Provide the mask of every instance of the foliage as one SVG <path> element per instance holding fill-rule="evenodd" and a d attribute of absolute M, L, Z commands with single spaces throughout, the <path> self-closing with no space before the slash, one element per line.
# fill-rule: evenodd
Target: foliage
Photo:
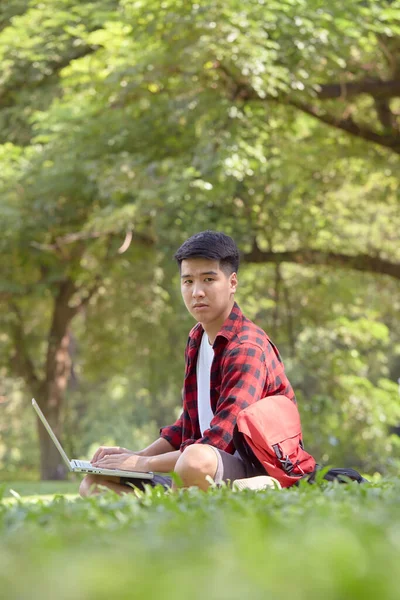
<path fill-rule="evenodd" d="M 109 493 L 101 497 L 83 500 L 66 500 L 61 494 L 50 501 L 43 499 L 6 499 L 0 506 L 1 555 L 0 574 L 1 589 L 7 598 L 61 598 L 101 599 L 116 595 L 121 598 L 186 598 L 189 590 L 192 598 L 241 598 L 245 595 L 254 598 L 272 598 L 319 599 L 322 595 L 330 600 L 368 598 L 396 599 L 399 588 L 394 573 L 399 560 L 399 486 L 397 481 L 382 481 L 374 484 L 319 485 L 276 491 L 235 493 L 227 489 L 217 489 L 205 494 L 193 488 L 176 494 L 165 493 L 160 489 L 149 490 L 144 494 L 117 497 Z"/>
<path fill-rule="evenodd" d="M 0 423 L 0 472 L 8 479 L 16 477 L 21 478 L 30 478 L 30 474 L 35 470 L 38 462 L 38 450 L 35 437 L 35 420 L 31 410 L 29 410 L 23 393 L 21 389 L 17 389 L 9 382 L 3 382 L 2 391 L 7 399 L 1 406 L 2 416 Z"/>
<path fill-rule="evenodd" d="M 399 422 L 395 384 L 400 368 L 398 207 L 399 135 L 397 90 L 399 63 L 399 1 L 330 3 L 317 0 L 281 2 L 211 0 L 202 4 L 172 0 L 133 1 L 11 0 L 0 7 L 0 186 L 3 233 L 0 242 L 3 260 L 0 273 L 1 373 L 28 396 L 39 391 L 43 405 L 60 407 L 53 423 L 65 433 L 67 449 L 83 457 L 93 445 L 106 439 L 141 445 L 161 426 L 173 418 L 180 401 L 183 347 L 191 321 L 182 312 L 172 254 L 177 245 L 195 231 L 215 227 L 235 236 L 247 260 L 240 272 L 242 291 L 238 297 L 243 310 L 268 331 L 279 346 L 300 401 L 307 443 L 319 460 L 362 465 L 369 470 L 397 469 L 398 449 L 387 433 Z M 33 443 L 32 419 L 21 410 L 17 394 L 9 393 L 13 406 L 0 404 L 3 415 L 12 415 L 1 445 L 23 448 Z M 57 387 L 52 329 L 65 285 L 72 291 L 62 308 L 65 316 L 58 343 L 68 336 L 72 369 L 65 363 L 57 398 L 50 401 L 49 390 Z M 299 264 L 282 264 L 282 254 L 307 249 Z M 353 257 L 372 275 L 356 275 L 349 269 Z M 2 460 L 12 458 L 13 471 L 21 466 L 20 457 L 6 451 Z M 252 251 L 261 251 L 264 263 L 255 266 Z M 318 251 L 320 264 L 314 266 L 309 256 Z M 389 264 L 392 280 L 379 276 Z M 326 266 L 336 256 L 335 268 Z"/>

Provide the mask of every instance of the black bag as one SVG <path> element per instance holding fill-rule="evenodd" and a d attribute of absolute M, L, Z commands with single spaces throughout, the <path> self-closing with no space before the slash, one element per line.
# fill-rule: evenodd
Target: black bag
<path fill-rule="evenodd" d="M 363 483 L 369 483 L 369 481 L 363 477 L 359 472 L 354 469 L 350 468 L 332 468 L 323 475 L 323 479 L 330 481 L 337 481 L 340 483 L 348 483 L 349 479 L 360 484 Z M 321 468 L 318 464 L 313 473 L 304 477 L 311 484 L 315 483 L 316 474 Z"/>

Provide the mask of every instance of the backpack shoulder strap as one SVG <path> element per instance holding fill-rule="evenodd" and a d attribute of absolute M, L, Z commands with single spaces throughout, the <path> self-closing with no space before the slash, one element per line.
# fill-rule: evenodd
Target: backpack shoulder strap
<path fill-rule="evenodd" d="M 248 444 L 245 442 L 243 434 L 238 430 L 237 423 L 234 428 L 233 435 L 233 441 L 235 448 L 239 454 L 244 463 L 249 467 L 254 474 L 258 474 L 262 473 L 268 475 L 268 473 L 254 453 Z"/>

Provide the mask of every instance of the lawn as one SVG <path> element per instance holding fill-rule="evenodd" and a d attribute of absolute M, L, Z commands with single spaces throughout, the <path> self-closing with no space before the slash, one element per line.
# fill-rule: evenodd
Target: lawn
<path fill-rule="evenodd" d="M 233 492 L 228 489 L 216 489 L 206 494 L 193 489 L 173 494 L 154 489 L 136 497 L 132 495 L 121 497 L 109 493 L 100 497 L 83 500 L 75 496 L 48 495 L 58 490 L 53 487 L 42 488 L 47 496 L 4 497 L 0 505 L 0 598 L 13 599 L 102 600 L 135 598 L 172 600 L 257 599 L 290 600 L 399 599 L 399 587 L 396 574 L 400 559 L 400 485 L 396 480 L 358 486 L 330 484 L 261 492 Z M 77 490 L 66 487 L 68 494 Z"/>
<path fill-rule="evenodd" d="M 0 483 L 0 489 L 3 489 L 3 498 L 13 497 L 15 493 L 23 497 L 41 497 L 52 498 L 55 494 L 70 495 L 78 495 L 79 481 L 15 481 Z"/>

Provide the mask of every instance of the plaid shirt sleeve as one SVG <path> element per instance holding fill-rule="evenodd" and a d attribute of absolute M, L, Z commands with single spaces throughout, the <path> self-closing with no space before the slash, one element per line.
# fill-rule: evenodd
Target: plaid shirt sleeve
<path fill-rule="evenodd" d="M 181 450 L 192 443 L 199 443 L 208 444 L 229 453 L 234 453 L 233 432 L 239 412 L 249 405 L 262 398 L 267 375 L 266 354 L 259 345 L 248 343 L 243 343 L 233 349 L 224 357 L 222 367 L 223 371 L 219 396 L 215 414 L 210 424 L 210 428 L 206 430 L 201 438 L 196 440 L 188 440 L 182 444 Z"/>
<path fill-rule="evenodd" d="M 183 412 L 179 418 L 175 422 L 175 423 L 169 426 L 164 427 L 160 429 L 160 437 L 166 439 L 177 451 L 181 447 L 182 441 L 183 416 Z"/>

